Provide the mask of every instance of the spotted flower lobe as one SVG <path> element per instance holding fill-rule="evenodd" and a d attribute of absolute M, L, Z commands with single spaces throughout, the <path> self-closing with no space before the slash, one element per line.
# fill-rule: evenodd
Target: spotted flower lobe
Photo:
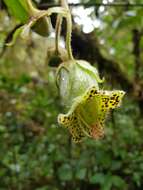
<path fill-rule="evenodd" d="M 76 98 L 75 99 L 73 104 L 71 108 L 67 114 L 59 114 L 58 118 L 58 122 L 69 130 L 72 136 L 73 141 L 77 143 L 82 141 L 84 137 L 88 136 L 89 137 L 96 139 L 102 138 L 104 135 L 104 124 L 105 120 L 111 109 L 115 109 L 115 108 L 120 106 L 122 98 L 123 97 L 125 93 L 124 91 L 116 90 L 111 91 L 97 90 L 95 86 L 89 88 L 83 95 Z"/>

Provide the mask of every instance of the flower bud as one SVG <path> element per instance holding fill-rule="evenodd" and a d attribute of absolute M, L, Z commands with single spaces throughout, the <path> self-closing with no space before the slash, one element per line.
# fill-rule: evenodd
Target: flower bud
<path fill-rule="evenodd" d="M 48 37 L 52 30 L 52 26 L 50 21 L 47 17 L 43 17 L 38 20 L 37 21 L 32 28 L 33 31 L 40 35 L 44 37 Z"/>
<path fill-rule="evenodd" d="M 48 48 L 47 54 L 47 58 L 46 63 L 47 64 L 50 66 L 54 67 L 58 67 L 61 63 L 68 60 L 68 56 L 67 51 L 63 48 L 60 47 L 58 52 L 56 52 L 55 47 L 55 46 Z"/>

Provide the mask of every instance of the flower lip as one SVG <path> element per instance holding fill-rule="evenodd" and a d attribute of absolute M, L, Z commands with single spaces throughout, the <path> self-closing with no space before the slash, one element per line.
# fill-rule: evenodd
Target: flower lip
<path fill-rule="evenodd" d="M 94 86 L 90 88 L 84 93 L 85 94 L 74 99 L 74 101 L 70 109 L 67 114 L 60 114 L 57 121 L 65 127 L 68 128 L 74 140 L 75 138 L 77 143 L 78 139 L 81 142 L 83 138 L 87 136 L 95 139 L 99 139 L 103 137 L 104 135 L 104 123 L 111 109 L 114 109 L 120 106 L 121 104 L 122 99 L 125 94 L 125 92 L 120 90 L 107 91 L 101 90 L 97 90 L 95 86 Z"/>

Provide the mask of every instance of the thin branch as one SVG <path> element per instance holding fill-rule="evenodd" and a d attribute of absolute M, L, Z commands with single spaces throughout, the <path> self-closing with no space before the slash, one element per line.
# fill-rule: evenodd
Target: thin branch
<path fill-rule="evenodd" d="M 143 7 L 143 3 L 121 3 L 123 2 L 115 3 L 101 3 L 89 2 L 87 3 L 73 3 L 67 4 L 71 7 L 75 7 L 82 6 L 86 7 L 97 6 L 112 7 Z M 60 4 L 50 3 L 41 3 L 43 4 L 39 4 L 38 7 L 38 8 L 42 9 L 46 9 L 50 7 L 56 6 L 60 6 Z"/>

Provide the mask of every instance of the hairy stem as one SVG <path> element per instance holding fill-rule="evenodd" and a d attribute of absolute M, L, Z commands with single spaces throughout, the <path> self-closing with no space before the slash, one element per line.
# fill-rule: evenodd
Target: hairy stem
<path fill-rule="evenodd" d="M 68 53 L 69 59 L 73 60 L 74 58 L 73 57 L 71 45 L 71 40 L 72 26 L 72 21 L 70 11 L 68 5 L 67 0 L 61 0 L 61 4 L 63 8 L 65 8 L 68 12 L 66 18 L 67 27 L 66 36 L 66 48 Z"/>
<path fill-rule="evenodd" d="M 61 27 L 62 21 L 63 19 L 61 15 L 58 15 L 57 17 L 56 26 L 56 30 L 55 43 L 55 50 L 58 55 L 59 52 L 59 43 L 60 39 Z"/>
<path fill-rule="evenodd" d="M 70 59 L 73 60 L 74 58 L 73 57 L 71 45 L 71 38 L 72 24 L 71 16 L 69 13 L 66 18 L 67 22 L 67 27 L 66 42 L 66 46 L 68 53 Z"/>

